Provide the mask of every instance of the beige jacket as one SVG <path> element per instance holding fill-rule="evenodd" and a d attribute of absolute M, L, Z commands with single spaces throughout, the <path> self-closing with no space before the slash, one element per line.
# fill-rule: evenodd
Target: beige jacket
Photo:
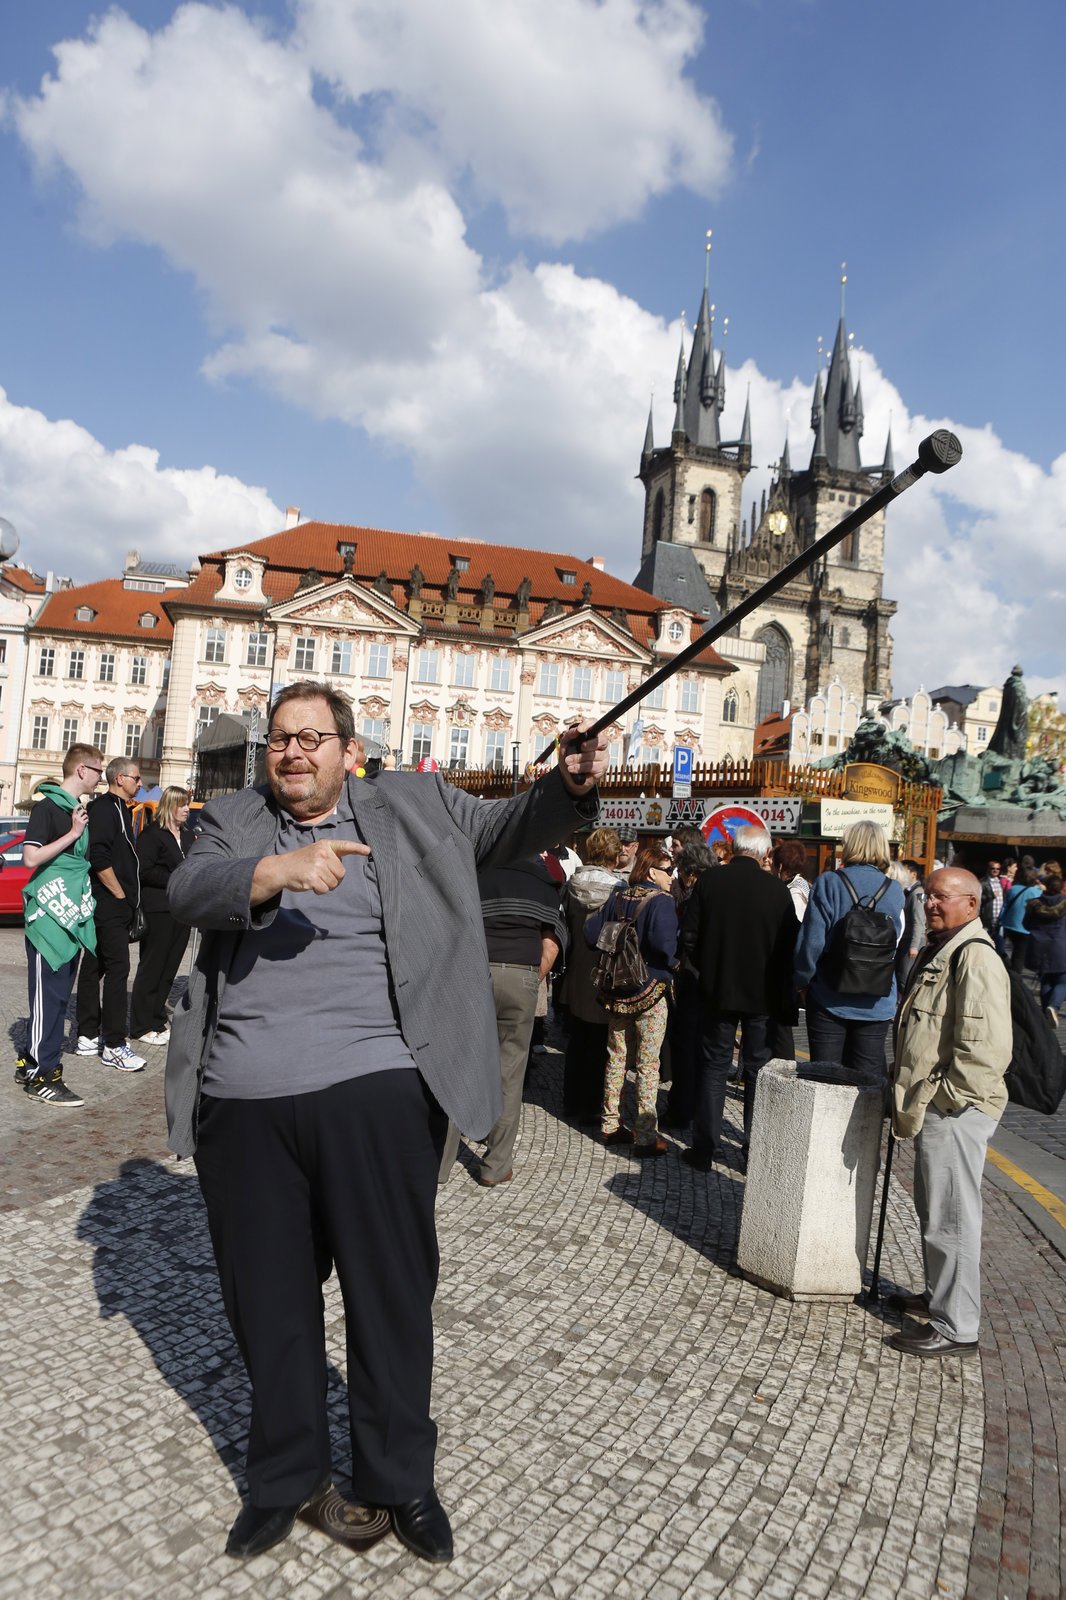
<path fill-rule="evenodd" d="M 1010 989 L 1007 970 L 978 919 L 958 930 L 927 962 L 904 998 L 897 1017 L 893 1093 L 893 1130 L 898 1138 L 912 1138 L 920 1131 L 928 1104 L 948 1114 L 972 1106 L 998 1120 L 1008 1100 L 1004 1079 L 1013 1052 Z"/>

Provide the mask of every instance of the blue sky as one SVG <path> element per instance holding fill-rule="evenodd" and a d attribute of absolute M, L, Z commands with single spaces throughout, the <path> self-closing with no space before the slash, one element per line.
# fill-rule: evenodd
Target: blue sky
<path fill-rule="evenodd" d="M 938 485 L 920 484 L 891 515 L 886 591 L 897 599 L 895 688 L 1002 679 L 1018 655 L 1036 688 L 1060 683 L 1066 481 L 1059 378 L 1066 353 L 1061 305 L 1063 125 L 1059 82 L 1066 16 L 1058 1 L 900 0 L 889 9 L 839 0 L 537 0 L 306 0 L 229 6 L 132 0 L 124 9 L 53 0 L 0 15 L 0 181 L 6 204 L 0 358 L 0 511 L 19 527 L 26 559 L 88 579 L 114 570 L 129 546 L 171 559 L 273 530 L 287 503 L 315 516 L 604 554 L 612 571 L 631 578 L 637 563 L 641 504 L 633 482 L 652 383 L 659 439 L 667 437 L 680 312 L 698 307 L 706 227 L 713 227 L 712 299 L 729 320 L 727 437 L 751 385 L 756 494 L 788 430 L 794 463 L 806 463 L 818 335 L 833 342 L 841 259 L 848 261 L 848 325 L 862 351 L 867 461 L 880 460 L 890 413 L 899 459 L 932 424 L 954 425 L 967 448 L 964 463 Z"/>

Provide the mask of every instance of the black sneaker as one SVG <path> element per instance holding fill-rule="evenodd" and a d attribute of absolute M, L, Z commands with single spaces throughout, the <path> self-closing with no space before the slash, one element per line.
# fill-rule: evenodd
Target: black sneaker
<path fill-rule="evenodd" d="M 14 1082 L 18 1085 L 24 1086 L 27 1082 L 29 1077 L 29 1064 L 26 1055 L 18 1054 L 16 1061 L 16 1066 L 14 1074 Z"/>
<path fill-rule="evenodd" d="M 60 1073 L 47 1077 L 38 1073 L 28 1078 L 24 1086 L 24 1092 L 33 1099 L 47 1104 L 71 1107 L 80 1107 L 84 1105 L 84 1100 L 65 1084 Z"/>

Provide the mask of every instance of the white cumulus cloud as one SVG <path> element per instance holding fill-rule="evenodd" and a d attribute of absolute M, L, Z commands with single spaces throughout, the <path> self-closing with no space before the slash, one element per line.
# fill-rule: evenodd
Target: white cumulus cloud
<path fill-rule="evenodd" d="M 45 566 L 81 581 L 116 574 L 127 549 L 138 548 L 145 559 L 169 560 L 188 568 L 197 552 L 259 538 L 283 525 L 283 519 L 264 489 L 250 486 L 209 466 L 190 469 L 161 467 L 157 450 L 135 444 L 112 452 L 74 421 L 49 419 L 36 409 L 17 405 L 0 388 L 0 503 L 21 538 L 18 558 L 40 571 Z"/>
<path fill-rule="evenodd" d="M 680 184 L 708 194 L 730 174 L 731 144 L 714 105 L 685 75 L 701 40 L 702 8 L 686 0 L 450 0 L 297 0 L 291 32 L 274 34 L 237 7 L 186 3 L 156 32 L 113 9 L 83 37 L 57 46 L 55 71 L 36 95 L 10 102 L 10 118 L 41 170 L 74 178 L 82 230 L 99 243 L 130 238 L 156 248 L 201 288 L 214 345 L 203 366 L 209 380 L 250 377 L 317 416 L 340 418 L 407 456 L 449 526 L 477 537 L 605 555 L 613 571 L 630 578 L 638 562 L 642 499 L 635 478 L 651 382 L 658 383 L 657 440 L 669 438 L 678 331 L 614 287 L 529 243 L 565 241 L 637 216 L 649 198 Z M 1063 580 L 1057 555 L 1066 506 L 1066 457 L 1047 470 L 1006 448 L 991 428 L 959 428 L 967 455 L 951 475 L 919 484 L 889 512 L 886 591 L 901 603 L 895 625 L 897 690 L 962 678 L 999 680 L 1016 657 L 1044 677 L 1059 671 Z M 240 527 L 211 511 L 197 548 L 232 542 L 273 510 L 264 494 L 211 474 L 170 474 L 137 452 L 110 455 L 90 440 L 94 484 L 111 481 L 112 550 L 130 540 L 116 473 L 145 510 L 158 505 L 161 546 L 186 537 L 192 480 L 201 484 L 201 505 L 236 499 L 246 516 Z M 776 460 L 788 430 L 796 469 L 808 462 L 810 383 L 766 375 L 747 362 L 730 372 L 723 435 L 736 438 L 749 385 L 757 461 Z M 891 413 L 898 463 L 936 423 L 912 411 L 869 353 L 862 371 L 867 423 L 863 459 L 879 462 Z M 471 243 L 467 222 L 487 200 L 499 206 L 525 251 L 488 262 Z M 74 430 L 61 486 L 87 448 Z M 745 506 L 768 481 L 765 467 L 747 482 Z M 56 493 L 58 523 L 73 509 Z"/>

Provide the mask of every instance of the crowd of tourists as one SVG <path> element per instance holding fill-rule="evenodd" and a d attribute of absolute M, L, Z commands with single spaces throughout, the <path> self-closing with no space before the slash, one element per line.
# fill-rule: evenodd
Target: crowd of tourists
<path fill-rule="evenodd" d="M 140 769 L 85 744 L 70 747 L 59 783 L 45 784 L 27 822 L 25 915 L 31 1017 L 18 1079 L 40 1104 L 81 1105 L 61 1071 L 67 1005 L 77 976 L 77 1052 L 125 1073 L 144 1069 L 137 1048 L 168 1044 L 166 1102 L 171 1150 L 195 1161 L 228 1315 L 253 1387 L 247 1502 L 230 1531 L 227 1553 L 249 1558 L 287 1537 L 298 1514 L 341 1518 L 347 1539 L 388 1529 L 424 1560 L 451 1559 L 452 1530 L 433 1483 L 431 1303 L 437 1274 L 434 1193 L 453 1172 L 461 1137 L 482 1148 L 476 1180 L 490 1190 L 512 1182 L 524 1083 L 551 979 L 566 1034 L 564 1110 L 620 1154 L 655 1160 L 668 1152 L 662 1129 L 691 1134 L 682 1158 L 698 1173 L 720 1161 L 737 1033 L 743 1102 L 738 1159 L 750 1151 L 759 1071 L 775 1056 L 791 1057 L 800 1006 L 814 1057 L 887 1091 L 886 1038 L 895 1025 L 891 1120 L 897 1136 L 916 1140 L 915 1201 L 922 1230 L 925 1284 L 901 1306 L 918 1317 L 889 1341 L 918 1357 L 974 1354 L 980 1308 L 980 1184 L 985 1148 L 1005 1104 L 1012 1035 L 1007 960 L 1039 972 L 1049 1020 L 1064 1001 L 1066 901 L 1057 865 L 991 864 L 984 880 L 956 867 L 934 871 L 923 892 L 918 862 L 891 863 L 883 829 L 861 821 L 844 833 L 841 866 L 808 882 L 804 847 L 750 826 L 708 847 L 697 828 L 668 840 L 597 826 L 596 784 L 608 765 L 606 739 L 575 730 L 554 767 L 509 801 L 482 802 L 434 774 L 387 772 L 366 783 L 350 703 L 327 684 L 295 683 L 276 696 L 267 729 L 266 784 L 210 804 L 190 850 L 188 792 L 171 787 L 138 835 L 130 826 Z M 354 1504 L 332 1487 L 320 1282 L 333 1263 L 347 1308 Z M 167 999 L 192 927 L 200 932 L 192 974 L 171 1028 Z M 142 948 L 129 1009 L 130 945 Z M 635 1077 L 635 1110 L 626 1118 L 628 1072 Z"/>

